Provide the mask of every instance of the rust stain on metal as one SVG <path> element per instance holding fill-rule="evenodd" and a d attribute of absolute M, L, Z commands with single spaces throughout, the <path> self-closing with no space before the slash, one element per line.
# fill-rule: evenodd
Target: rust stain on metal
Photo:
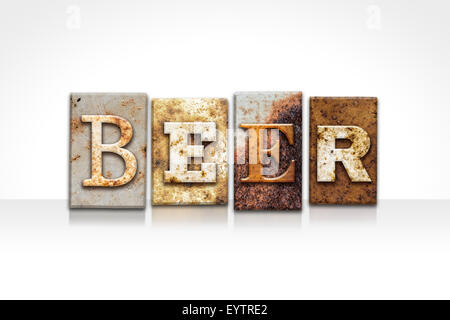
<path fill-rule="evenodd" d="M 370 139 L 368 133 L 360 127 L 354 126 L 317 126 L 317 182 L 335 182 L 335 165 L 339 160 L 343 164 L 352 182 L 372 182 L 360 159 L 366 155 L 370 148 Z M 336 148 L 336 140 L 345 139 L 351 142 L 350 148 Z"/>
<path fill-rule="evenodd" d="M 204 147 L 202 143 L 207 142 L 216 142 L 216 126 L 214 122 L 164 122 L 164 133 L 169 135 L 169 170 L 164 171 L 164 183 L 216 183 L 216 163 L 212 162 L 207 162 L 201 161 L 200 166 L 200 170 L 189 170 L 188 165 L 190 159 L 200 159 L 204 157 Z M 196 143 L 192 144 L 188 143 L 191 135 L 197 135 L 200 137 Z"/>
<path fill-rule="evenodd" d="M 281 131 L 286 137 L 290 145 L 294 145 L 294 128 L 293 124 L 241 124 L 240 127 L 248 130 L 249 158 L 249 176 L 239 180 L 242 182 L 255 182 L 268 183 L 295 182 L 295 159 L 292 160 L 287 170 L 279 176 L 272 178 L 266 177 L 264 164 L 273 167 L 272 174 L 275 174 L 278 170 L 280 162 L 279 156 L 280 152 L 280 138 L 278 132 L 276 133 L 276 137 L 268 136 L 266 144 L 271 145 L 271 147 L 267 149 L 264 145 L 264 140 L 267 134 L 267 129 L 271 129 L 271 134 L 276 130 Z"/>
<path fill-rule="evenodd" d="M 310 102 L 310 184 L 309 191 L 311 204 L 375 204 L 377 199 L 377 98 L 353 98 L 311 97 Z"/>
<path fill-rule="evenodd" d="M 152 205 L 194 205 L 227 204 L 227 179 L 228 175 L 227 148 L 228 103 L 226 99 L 199 98 L 195 99 L 152 99 Z"/>
<path fill-rule="evenodd" d="M 129 143 L 133 136 L 133 128 L 129 121 L 121 117 L 109 115 L 82 115 L 81 118 L 83 123 L 91 123 L 91 144 L 91 178 L 83 180 L 83 187 L 117 187 L 125 185 L 133 179 L 136 173 L 137 167 L 136 157 L 129 151 L 123 148 L 125 146 Z M 105 152 L 114 153 L 122 157 L 125 162 L 125 171 L 120 178 L 114 179 L 104 178 L 103 173 L 103 153 Z M 121 135 L 119 141 L 113 144 L 103 145 L 102 129 L 104 123 L 109 123 L 114 124 L 120 128 Z"/>
<path fill-rule="evenodd" d="M 71 94 L 71 158 L 70 207 L 75 208 L 145 208 L 145 187 L 146 155 L 141 152 L 141 146 L 146 146 L 147 128 L 147 98 L 145 94 L 81 94 Z"/>
<path fill-rule="evenodd" d="M 235 210 L 301 210 L 301 178 L 302 120 L 302 92 L 259 92 L 247 93 L 235 93 L 235 124 L 236 136 L 235 145 L 234 206 Z"/>
<path fill-rule="evenodd" d="M 144 157 L 148 156 L 147 155 L 147 144 L 144 144 L 141 148 L 141 152 Z"/>

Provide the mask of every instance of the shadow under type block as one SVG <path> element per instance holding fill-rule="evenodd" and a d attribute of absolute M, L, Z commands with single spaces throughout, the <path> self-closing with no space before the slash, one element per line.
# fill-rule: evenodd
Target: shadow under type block
<path fill-rule="evenodd" d="M 302 92 L 242 92 L 235 94 L 235 136 L 234 175 L 234 210 L 300 210 L 302 205 Z"/>
<path fill-rule="evenodd" d="M 226 204 L 228 199 L 227 129 L 228 123 L 228 103 L 226 99 L 206 98 L 192 98 L 188 99 L 152 99 L 152 205 L 205 205 Z"/>
<path fill-rule="evenodd" d="M 310 176 L 309 195 L 311 204 L 376 204 L 377 200 L 377 98 L 349 97 L 310 97 Z"/>
<path fill-rule="evenodd" d="M 146 166 L 147 132 L 147 94 L 117 94 L 73 93 L 70 98 L 71 121 L 70 134 L 70 208 L 145 208 L 146 200 Z"/>

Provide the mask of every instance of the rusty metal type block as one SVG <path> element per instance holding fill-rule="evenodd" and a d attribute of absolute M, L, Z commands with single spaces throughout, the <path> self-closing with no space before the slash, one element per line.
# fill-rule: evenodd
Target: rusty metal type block
<path fill-rule="evenodd" d="M 73 93 L 70 98 L 71 119 L 70 132 L 71 145 L 70 158 L 70 208 L 145 208 L 146 198 L 147 109 L 147 94 L 107 94 Z"/>
<path fill-rule="evenodd" d="M 376 204 L 377 198 L 377 98 L 350 97 L 346 98 L 320 97 L 310 97 L 310 176 L 309 195 L 311 204 Z"/>
<path fill-rule="evenodd" d="M 226 99 L 202 98 L 192 99 L 152 99 L 152 205 L 203 205 L 226 204 L 227 200 L 228 173 L 227 154 L 228 103 Z"/>
<path fill-rule="evenodd" d="M 302 203 L 302 153 L 302 92 L 243 92 L 235 94 L 235 129 L 236 133 L 235 142 L 234 169 L 234 210 L 300 210 Z"/>

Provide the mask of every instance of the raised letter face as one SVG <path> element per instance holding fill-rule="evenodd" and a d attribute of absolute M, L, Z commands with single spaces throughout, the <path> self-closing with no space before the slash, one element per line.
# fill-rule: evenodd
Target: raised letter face
<path fill-rule="evenodd" d="M 323 98 L 315 97 L 310 100 L 310 183 L 310 203 L 315 204 L 371 204 L 376 203 L 377 182 L 377 156 L 376 152 L 377 144 L 377 98 Z"/>
<path fill-rule="evenodd" d="M 235 126 L 236 133 L 235 148 L 234 206 L 236 210 L 297 210 L 301 208 L 301 154 L 302 130 L 301 126 L 302 112 L 302 96 L 300 92 L 261 92 L 247 93 L 235 93 L 235 113 L 236 117 Z"/>
<path fill-rule="evenodd" d="M 71 161 L 70 206 L 74 208 L 145 208 L 145 187 L 147 135 L 147 98 L 145 94 L 71 94 Z"/>
<path fill-rule="evenodd" d="M 207 123 L 197 122 L 166 122 L 164 125 L 164 133 L 170 135 L 169 142 L 170 157 L 169 170 L 164 172 L 164 183 L 212 183 L 216 182 L 216 163 L 201 163 L 201 170 L 196 170 L 188 171 L 188 161 L 192 158 L 204 158 L 204 147 L 202 144 L 192 145 L 187 144 L 190 134 L 197 134 L 201 136 L 200 142 L 212 142 L 216 140 L 216 125 L 212 122 Z"/>
<path fill-rule="evenodd" d="M 130 182 L 136 174 L 137 164 L 135 156 L 130 151 L 121 148 L 129 143 L 133 135 L 133 130 L 131 124 L 126 120 L 118 116 L 104 115 L 93 116 L 91 115 L 84 115 L 80 118 L 82 122 L 90 122 L 92 127 L 91 134 L 91 156 L 92 160 L 91 165 L 91 178 L 83 181 L 83 187 L 115 187 L 122 186 Z M 102 162 L 103 164 L 102 158 L 103 152 L 109 152 L 114 153 L 122 157 L 125 162 L 125 173 L 119 178 L 111 179 L 103 177 Z M 121 134 L 120 140 L 113 144 L 102 144 L 102 123 L 108 123 L 117 125 L 120 128 Z"/>
<path fill-rule="evenodd" d="M 153 99 L 152 104 L 152 189 L 152 204 L 157 205 L 190 205 L 223 204 L 227 203 L 227 117 L 228 105 L 226 99 L 208 99 Z"/>
<path fill-rule="evenodd" d="M 240 182 L 263 182 L 270 183 L 295 182 L 295 160 L 292 160 L 287 170 L 279 176 L 271 178 L 266 176 L 276 174 L 279 169 L 280 147 L 279 131 L 281 131 L 287 138 L 290 145 L 294 145 L 294 135 L 293 124 L 269 124 L 265 125 L 257 124 L 241 124 L 240 127 L 248 129 L 249 149 L 249 175 L 245 178 L 241 178 Z M 268 149 L 266 148 L 268 144 L 266 134 L 268 129 L 273 129 L 271 131 L 270 142 L 272 146 Z"/>
<path fill-rule="evenodd" d="M 368 133 L 360 127 L 352 126 L 317 126 L 318 133 L 317 146 L 317 182 L 335 182 L 335 166 L 336 162 L 342 162 L 352 182 L 372 182 L 360 158 L 366 155 L 370 147 L 370 139 Z M 335 147 L 337 139 L 348 139 L 351 143 L 350 148 L 340 149 Z"/>

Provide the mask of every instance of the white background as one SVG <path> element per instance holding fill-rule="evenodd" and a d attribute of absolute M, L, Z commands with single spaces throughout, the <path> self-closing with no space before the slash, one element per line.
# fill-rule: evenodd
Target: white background
<path fill-rule="evenodd" d="M 449 267 L 450 202 L 437 199 L 450 199 L 449 132 L 450 36 L 449 3 L 443 0 L 398 0 L 296 1 L 292 0 L 216 1 L 198 0 L 122 1 L 2 1 L 0 10 L 0 125 L 1 152 L 0 219 L 0 297 L 141 298 L 255 298 L 448 297 Z M 192 227 L 187 217 L 155 224 L 155 211 L 150 208 L 140 216 L 131 212 L 114 214 L 89 212 L 94 218 L 67 210 L 68 185 L 69 92 L 146 92 L 151 97 L 227 97 L 231 103 L 233 91 L 301 90 L 304 94 L 304 151 L 307 156 L 308 96 L 375 96 L 379 98 L 379 206 L 371 209 L 313 209 L 306 205 L 301 215 L 238 216 L 231 211 L 214 213 L 219 218 L 211 223 L 203 214 Z M 9 199 L 53 199 L 49 201 L 5 201 Z M 307 182 L 306 160 L 303 168 Z"/>

